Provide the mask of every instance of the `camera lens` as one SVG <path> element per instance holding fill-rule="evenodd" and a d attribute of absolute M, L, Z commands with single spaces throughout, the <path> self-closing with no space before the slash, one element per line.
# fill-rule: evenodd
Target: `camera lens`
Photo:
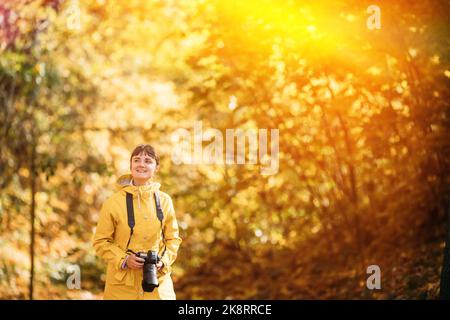
<path fill-rule="evenodd" d="M 158 280 L 157 277 L 157 270 L 156 265 L 158 258 L 157 253 L 153 251 L 148 251 L 145 262 L 144 261 L 143 271 L 143 275 L 142 286 L 144 291 L 147 292 L 151 292 L 155 289 L 154 288 L 159 286 Z"/>

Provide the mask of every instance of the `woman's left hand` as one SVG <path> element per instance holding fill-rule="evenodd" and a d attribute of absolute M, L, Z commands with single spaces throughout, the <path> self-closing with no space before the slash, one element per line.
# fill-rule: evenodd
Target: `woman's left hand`
<path fill-rule="evenodd" d="M 161 270 L 164 265 L 162 261 L 158 261 L 160 262 L 157 262 L 156 267 L 157 265 L 157 269 L 158 271 Z"/>

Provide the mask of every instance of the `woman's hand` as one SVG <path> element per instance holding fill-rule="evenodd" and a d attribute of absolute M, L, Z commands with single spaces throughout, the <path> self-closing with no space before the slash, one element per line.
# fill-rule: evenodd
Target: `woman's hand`
<path fill-rule="evenodd" d="M 144 263 L 145 260 L 142 258 L 140 258 L 133 254 L 132 254 L 128 256 L 127 261 L 126 263 L 128 268 L 133 269 L 140 269 L 143 267 Z"/>
<path fill-rule="evenodd" d="M 140 269 L 143 267 L 145 260 L 142 258 L 137 257 L 136 255 L 129 255 L 126 262 L 127 267 L 131 269 Z M 162 261 L 158 261 L 156 265 L 158 271 L 162 269 L 164 265 Z"/>

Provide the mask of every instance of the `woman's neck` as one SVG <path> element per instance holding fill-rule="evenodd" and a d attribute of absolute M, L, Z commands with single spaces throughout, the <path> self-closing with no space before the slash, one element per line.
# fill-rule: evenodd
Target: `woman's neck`
<path fill-rule="evenodd" d="M 149 179 L 150 180 L 140 181 L 135 181 L 133 178 L 132 181 L 132 185 L 136 186 L 140 186 L 149 184 L 151 180 Z"/>

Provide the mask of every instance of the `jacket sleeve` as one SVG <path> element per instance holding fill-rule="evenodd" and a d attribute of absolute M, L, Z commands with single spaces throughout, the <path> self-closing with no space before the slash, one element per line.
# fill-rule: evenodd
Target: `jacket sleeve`
<path fill-rule="evenodd" d="M 118 246 L 114 241 L 115 225 L 115 221 L 111 211 L 108 205 L 108 200 L 102 206 L 99 219 L 94 237 L 93 244 L 95 250 L 98 256 L 100 256 L 104 261 L 108 263 L 112 263 L 120 271 L 122 263 L 127 255 L 127 253 Z"/>
<path fill-rule="evenodd" d="M 179 236 L 179 230 L 172 201 L 169 195 L 167 198 L 166 206 L 163 210 L 166 216 L 164 222 L 163 229 L 164 227 L 164 236 L 165 240 L 166 250 L 164 254 L 161 259 L 164 264 L 164 268 L 162 269 L 162 273 L 165 274 L 171 271 L 171 266 L 174 262 L 177 256 L 177 253 L 182 240 Z"/>

